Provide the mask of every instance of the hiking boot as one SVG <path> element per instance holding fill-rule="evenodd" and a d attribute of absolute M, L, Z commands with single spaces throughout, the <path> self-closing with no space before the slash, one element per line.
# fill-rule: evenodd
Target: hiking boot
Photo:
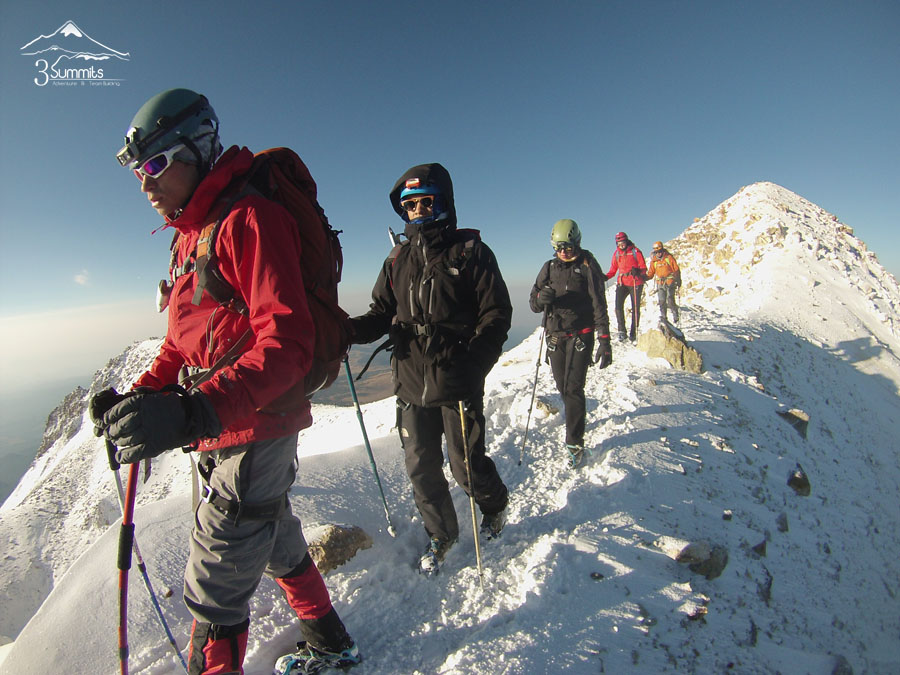
<path fill-rule="evenodd" d="M 428 576 L 432 576 L 438 574 L 440 566 L 450 548 L 456 543 L 455 539 L 451 541 L 444 541 L 435 537 L 432 537 L 424 553 L 421 557 L 419 563 L 419 572 Z"/>
<path fill-rule="evenodd" d="M 483 514 L 482 521 L 480 527 L 480 533 L 488 540 L 499 538 L 502 530 L 506 523 L 508 508 L 505 506 L 503 510 L 495 514 Z"/>
<path fill-rule="evenodd" d="M 317 648 L 306 642 L 297 643 L 298 651 L 281 657 L 275 662 L 274 675 L 307 675 L 327 669 L 346 669 L 360 663 L 361 659 L 358 649 L 352 641 L 348 647 L 339 652 L 332 652 Z"/>
<path fill-rule="evenodd" d="M 584 448 L 580 445 L 567 444 L 566 449 L 569 455 L 569 460 L 568 462 L 569 468 L 575 469 L 581 465 L 584 459 Z"/>

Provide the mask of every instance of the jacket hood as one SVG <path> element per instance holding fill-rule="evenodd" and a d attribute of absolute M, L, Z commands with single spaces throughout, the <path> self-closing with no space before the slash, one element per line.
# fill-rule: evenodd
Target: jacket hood
<path fill-rule="evenodd" d="M 444 224 L 446 228 L 456 229 L 457 221 L 452 182 L 448 171 L 440 163 L 429 163 L 415 166 L 406 171 L 396 182 L 389 195 L 392 206 L 397 214 L 403 218 L 404 212 L 400 204 L 400 195 L 405 186 L 407 179 L 418 178 L 425 184 L 432 184 L 438 187 L 447 207 L 447 216 L 435 222 Z"/>

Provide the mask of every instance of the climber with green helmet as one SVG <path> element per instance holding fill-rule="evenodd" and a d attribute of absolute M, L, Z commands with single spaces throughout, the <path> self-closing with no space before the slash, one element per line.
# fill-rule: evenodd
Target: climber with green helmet
<path fill-rule="evenodd" d="M 605 291 L 606 276 L 591 252 L 581 247 L 581 233 L 576 221 L 563 218 L 554 224 L 551 234 L 551 245 L 555 254 L 540 270 L 530 294 L 530 306 L 535 313 L 545 312 L 545 327 L 547 338 L 547 355 L 557 387 L 563 399 L 565 409 L 566 429 L 565 444 L 571 468 L 577 468 L 583 460 L 586 411 L 584 388 L 596 336 L 597 349 L 593 361 L 602 369 L 608 367 L 613 360 L 609 332 L 609 321 Z"/>

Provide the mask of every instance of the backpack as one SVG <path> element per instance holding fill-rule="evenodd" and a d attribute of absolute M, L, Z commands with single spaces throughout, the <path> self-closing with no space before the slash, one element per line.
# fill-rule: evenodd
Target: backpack
<path fill-rule="evenodd" d="M 256 154 L 250 169 L 224 191 L 229 195 L 217 220 L 202 229 L 196 252 L 196 267 L 198 283 L 193 303 L 198 305 L 204 291 L 216 301 L 246 315 L 247 308 L 243 300 L 221 275 L 214 245 L 220 225 L 239 200 L 250 194 L 258 194 L 282 205 L 294 218 L 299 229 L 302 246 L 298 279 L 304 286 L 310 313 L 315 327 L 315 338 L 311 368 L 305 379 L 262 410 L 266 412 L 282 412 L 293 409 L 299 403 L 332 384 L 339 374 L 341 363 L 349 349 L 349 316 L 338 304 L 338 284 L 341 278 L 343 262 L 342 250 L 338 237 L 341 231 L 333 229 L 317 200 L 316 186 L 307 167 L 295 152 L 286 148 L 274 148 Z M 249 329 L 206 373 L 207 378 L 239 357 L 253 332 Z M 318 217 L 308 218 L 311 205 Z"/>

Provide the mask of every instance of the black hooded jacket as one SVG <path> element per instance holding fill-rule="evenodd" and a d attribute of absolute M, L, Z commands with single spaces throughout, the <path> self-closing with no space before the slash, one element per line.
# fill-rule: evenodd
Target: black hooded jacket
<path fill-rule="evenodd" d="M 593 255 L 588 250 L 580 250 L 578 256 L 573 260 L 566 263 L 555 256 L 544 264 L 537 277 L 530 295 L 530 306 L 535 313 L 545 311 L 537 303 L 537 296 L 541 288 L 548 286 L 555 290 L 555 299 L 547 313 L 546 329 L 548 334 L 570 333 L 593 326 L 601 335 L 609 335 L 609 322 L 605 288 L 606 276 Z"/>
<path fill-rule="evenodd" d="M 494 255 L 475 230 L 458 229 L 451 179 L 446 169 L 437 163 L 413 167 L 400 178 L 390 192 L 390 201 L 396 212 L 406 220 L 400 201 L 400 194 L 408 178 L 420 178 L 423 184 L 433 184 L 440 190 L 445 210 L 432 222 L 421 224 L 407 222 L 405 232 L 407 239 L 393 249 L 383 265 L 372 292 L 373 301 L 367 314 L 352 319 L 355 343 L 370 343 L 389 333 L 393 344 L 392 364 L 396 394 L 402 401 L 425 407 L 450 404 L 460 400 L 473 400 L 483 396 L 483 379 L 499 358 L 511 324 L 512 308 L 507 288 Z M 449 371 L 472 373 L 473 377 L 446 379 Z"/>

